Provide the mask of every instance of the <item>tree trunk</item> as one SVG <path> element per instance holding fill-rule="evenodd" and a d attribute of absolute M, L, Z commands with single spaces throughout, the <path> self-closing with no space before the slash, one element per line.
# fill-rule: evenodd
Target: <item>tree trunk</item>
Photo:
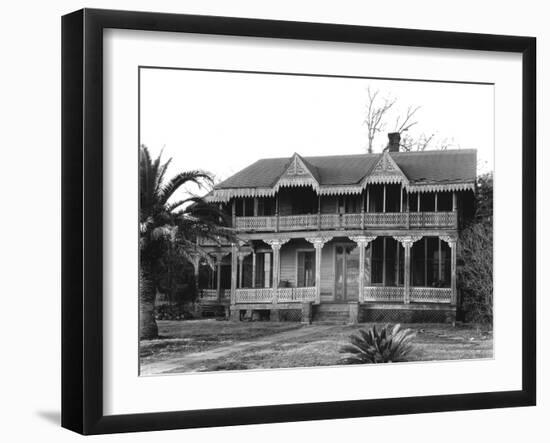
<path fill-rule="evenodd" d="M 140 286 L 139 290 L 140 298 L 140 339 L 151 339 L 158 338 L 158 327 L 155 318 L 155 310 L 156 288 L 151 277 L 151 273 L 145 270 L 143 264 L 140 273 Z"/>

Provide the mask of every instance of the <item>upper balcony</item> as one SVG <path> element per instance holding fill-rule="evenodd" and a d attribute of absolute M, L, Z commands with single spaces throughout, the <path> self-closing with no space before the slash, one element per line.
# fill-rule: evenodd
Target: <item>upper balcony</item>
<path fill-rule="evenodd" d="M 457 211 L 447 211 L 443 212 L 399 212 L 371 213 L 313 214 L 278 216 L 245 216 L 235 217 L 235 229 L 240 232 L 285 232 L 294 231 L 327 230 L 387 229 L 419 229 L 426 228 L 457 229 L 458 223 Z"/>
<path fill-rule="evenodd" d="M 362 194 L 338 196 L 320 196 L 306 188 L 280 190 L 274 198 L 245 198 L 235 199 L 231 202 L 232 226 L 240 233 L 251 232 L 333 231 L 390 229 L 395 230 L 418 229 L 458 229 L 460 209 L 461 196 L 453 192 L 407 193 L 398 185 L 371 185 Z"/>

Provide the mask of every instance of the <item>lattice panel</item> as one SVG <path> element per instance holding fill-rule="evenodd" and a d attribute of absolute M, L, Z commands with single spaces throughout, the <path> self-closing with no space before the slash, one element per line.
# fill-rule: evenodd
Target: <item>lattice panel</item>
<path fill-rule="evenodd" d="M 279 321 L 300 322 L 302 319 L 302 313 L 301 309 L 286 309 L 284 310 L 280 310 L 279 313 Z"/>
<path fill-rule="evenodd" d="M 373 302 L 404 302 L 404 287 L 364 287 L 364 301 Z"/>
<path fill-rule="evenodd" d="M 412 310 L 390 309 L 372 309 L 364 308 L 361 313 L 361 322 L 386 323 L 444 323 L 452 322 L 456 317 L 453 311 Z"/>
<path fill-rule="evenodd" d="M 201 300 L 217 300 L 217 290 L 215 289 L 201 289 L 200 292 L 200 296 Z"/>
<path fill-rule="evenodd" d="M 423 288 L 415 287 L 410 289 L 410 301 L 414 302 L 435 303 L 450 303 L 451 299 L 451 288 Z"/>
<path fill-rule="evenodd" d="M 237 303 L 268 303 L 272 302 L 273 296 L 273 288 L 254 288 L 250 289 L 236 289 L 236 299 Z"/>

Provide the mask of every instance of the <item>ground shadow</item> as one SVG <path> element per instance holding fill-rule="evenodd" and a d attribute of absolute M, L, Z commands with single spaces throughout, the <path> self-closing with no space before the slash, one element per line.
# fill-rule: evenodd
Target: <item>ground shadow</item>
<path fill-rule="evenodd" d="M 48 411 L 37 411 L 36 414 L 38 416 L 46 421 L 52 423 L 50 424 L 60 425 L 61 421 L 61 415 L 60 411 L 55 410 L 52 410 Z"/>

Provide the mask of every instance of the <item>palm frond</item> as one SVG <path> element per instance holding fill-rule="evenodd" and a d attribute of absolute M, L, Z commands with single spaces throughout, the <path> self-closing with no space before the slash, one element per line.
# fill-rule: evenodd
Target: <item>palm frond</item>
<path fill-rule="evenodd" d="M 158 194 L 159 204 L 165 205 L 170 197 L 171 197 L 178 188 L 188 183 L 192 183 L 196 185 L 202 190 L 204 183 L 213 184 L 213 181 L 210 174 L 206 172 L 198 170 L 193 170 L 179 173 L 171 179 L 160 190 Z"/>

